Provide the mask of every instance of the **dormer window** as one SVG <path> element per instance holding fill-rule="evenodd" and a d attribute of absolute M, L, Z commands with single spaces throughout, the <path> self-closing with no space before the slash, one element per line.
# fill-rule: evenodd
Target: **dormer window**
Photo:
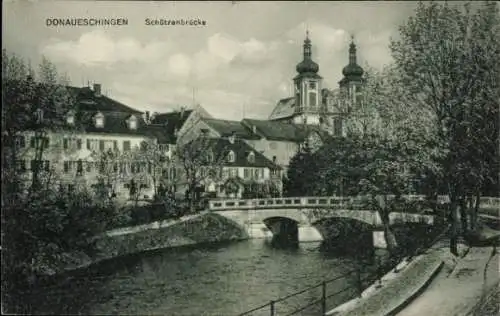
<path fill-rule="evenodd" d="M 229 151 L 228 156 L 228 162 L 235 162 L 236 159 L 235 154 L 233 151 Z"/>
<path fill-rule="evenodd" d="M 214 160 L 214 155 L 212 151 L 211 150 L 207 152 L 206 157 L 208 163 L 212 163 Z"/>
<path fill-rule="evenodd" d="M 69 112 L 66 117 L 66 121 L 68 125 L 74 125 L 75 123 L 75 116 L 73 112 Z"/>
<path fill-rule="evenodd" d="M 255 156 L 254 152 L 250 152 L 248 156 L 248 162 L 251 163 L 255 163 Z"/>
<path fill-rule="evenodd" d="M 137 129 L 137 118 L 135 116 L 131 116 L 128 121 L 128 125 L 129 129 L 133 130 Z"/>
<path fill-rule="evenodd" d="M 95 127 L 98 128 L 103 128 L 104 126 L 104 115 L 100 112 L 96 114 L 94 118 Z"/>
<path fill-rule="evenodd" d="M 228 136 L 228 141 L 232 144 L 234 144 L 236 139 L 236 132 L 233 131 L 229 137 Z"/>

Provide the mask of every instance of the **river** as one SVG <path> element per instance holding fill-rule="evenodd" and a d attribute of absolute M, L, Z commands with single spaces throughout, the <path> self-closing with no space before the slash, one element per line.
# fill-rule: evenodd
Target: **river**
<path fill-rule="evenodd" d="M 65 277 L 65 281 L 38 289 L 25 304 L 25 312 L 41 314 L 82 314 L 187 315 L 236 315 L 274 300 L 360 267 L 367 273 L 374 270 L 375 262 L 374 257 L 383 255 L 370 253 L 354 256 L 326 250 L 318 243 L 303 243 L 296 247 L 278 247 L 265 240 L 254 239 L 246 241 L 215 245 L 161 250 L 115 259 L 72 273 Z M 355 273 L 327 285 L 327 295 L 344 289 L 348 290 L 329 299 L 327 309 L 332 308 L 355 295 Z M 321 297 L 321 287 L 276 304 L 277 315 L 285 315 L 295 309 Z M 320 305 L 316 304 L 296 315 L 317 315 Z M 270 315 L 268 307 L 251 315 Z"/>

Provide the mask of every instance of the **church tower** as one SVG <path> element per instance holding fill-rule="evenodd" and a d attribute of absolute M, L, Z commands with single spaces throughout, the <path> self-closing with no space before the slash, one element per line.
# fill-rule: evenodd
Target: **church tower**
<path fill-rule="evenodd" d="M 352 107 L 357 105 L 360 101 L 360 94 L 362 90 L 364 83 L 363 75 L 364 71 L 361 66 L 357 65 L 356 46 L 354 43 L 354 37 L 351 37 L 351 43 L 349 49 L 349 61 L 348 65 L 343 68 L 342 72 L 344 77 L 339 83 L 340 93 L 343 99 L 347 101 L 347 109 L 348 113 Z"/>
<path fill-rule="evenodd" d="M 318 125 L 320 122 L 320 117 L 319 113 L 321 104 L 321 91 L 322 77 L 318 75 L 319 67 L 312 59 L 311 42 L 307 31 L 303 46 L 303 59 L 296 67 L 298 75 L 294 78 L 295 104 L 293 123 L 300 124 L 309 124 Z"/>

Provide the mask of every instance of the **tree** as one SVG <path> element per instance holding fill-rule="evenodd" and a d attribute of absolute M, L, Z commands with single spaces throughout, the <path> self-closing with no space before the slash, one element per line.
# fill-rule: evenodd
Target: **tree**
<path fill-rule="evenodd" d="M 139 160 L 147 164 L 148 173 L 147 173 L 153 185 L 155 197 L 159 193 L 157 190 L 160 183 L 167 181 L 165 174 L 170 170 L 172 166 L 172 162 L 166 153 L 157 143 L 157 142 L 151 139 L 142 142 L 139 150 L 135 152 L 135 160 Z M 170 177 L 169 179 L 174 180 Z"/>
<path fill-rule="evenodd" d="M 283 190 L 286 196 L 302 196 L 305 194 L 314 194 L 315 181 L 315 177 L 317 174 L 318 166 L 313 154 L 308 146 L 304 146 L 304 148 L 298 151 L 296 155 L 294 155 L 290 161 L 287 176 L 284 182 L 284 186 Z"/>
<path fill-rule="evenodd" d="M 79 128 L 78 124 L 72 125 L 67 124 L 66 115 L 71 111 L 76 110 L 76 101 L 70 90 L 66 86 L 66 80 L 59 80 L 55 66 L 45 59 L 41 62 L 37 81 L 34 71 L 20 58 L 4 50 L 2 56 L 2 131 L 3 135 L 2 150 L 2 267 L 2 287 L 5 293 L 9 293 L 18 286 L 26 286 L 39 274 L 56 272 L 74 251 L 83 251 L 88 249 L 87 238 L 105 229 L 108 220 L 114 210 L 93 204 L 94 198 L 88 191 L 67 192 L 62 186 L 58 190 L 54 185 L 58 179 L 57 168 L 44 162 L 50 159 L 56 160 L 62 146 L 58 137 L 76 132 Z M 19 171 L 28 171 L 18 162 L 25 159 L 32 159 L 30 175 Z M 25 136 L 31 136 L 30 142 L 26 142 Z"/>
<path fill-rule="evenodd" d="M 450 251 L 457 254 L 458 214 L 461 213 L 463 230 L 467 227 L 466 201 L 475 198 L 478 206 L 478 198 L 487 183 L 495 182 L 499 178 L 497 174 L 492 175 L 492 171 L 498 170 L 499 131 L 498 127 L 499 95 L 500 91 L 496 77 L 499 69 L 498 62 L 500 55 L 499 42 L 500 21 L 497 4 L 493 2 L 485 2 L 473 10 L 471 4 L 466 4 L 463 9 L 433 2 L 431 3 L 420 3 L 414 16 L 400 27 L 400 38 L 391 42 L 391 49 L 395 64 L 401 76 L 399 81 L 405 88 L 405 96 L 413 108 L 424 108 L 432 117 L 432 132 L 436 137 L 444 156 L 440 161 L 443 171 L 442 176 L 437 179 L 446 185 L 451 202 L 450 206 L 452 231 Z"/>
<path fill-rule="evenodd" d="M 187 183 L 189 206 L 192 211 L 198 201 L 197 188 L 206 181 L 211 179 L 216 181 L 222 179 L 222 167 L 227 158 L 227 150 L 224 144 L 216 139 L 208 138 L 204 132 L 200 137 L 194 139 L 180 146 L 177 150 L 177 155 L 180 164 L 183 170 L 183 175 Z"/>

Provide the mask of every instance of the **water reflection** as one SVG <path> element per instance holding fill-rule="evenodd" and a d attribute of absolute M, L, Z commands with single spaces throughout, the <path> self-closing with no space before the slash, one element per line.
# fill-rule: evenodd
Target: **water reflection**
<path fill-rule="evenodd" d="M 68 275 L 65 281 L 54 285 L 51 291 L 43 288 L 32 297 L 30 301 L 34 312 L 49 314 L 143 314 L 166 315 L 235 315 L 267 302 L 296 292 L 327 279 L 343 274 L 357 267 L 369 270 L 374 261 L 371 257 L 375 256 L 374 252 L 357 251 L 353 253 L 341 251 L 324 243 L 293 243 L 273 239 L 269 240 L 252 240 L 236 243 L 153 251 L 112 260 Z M 310 301 L 320 295 L 317 291 L 310 291 L 290 302 L 281 304 L 279 308 L 282 312 Z M 354 285 L 354 275 L 330 285 L 329 291 Z M 342 297 L 336 297 L 329 301 L 330 308 L 340 303 L 352 294 L 347 293 Z"/>

